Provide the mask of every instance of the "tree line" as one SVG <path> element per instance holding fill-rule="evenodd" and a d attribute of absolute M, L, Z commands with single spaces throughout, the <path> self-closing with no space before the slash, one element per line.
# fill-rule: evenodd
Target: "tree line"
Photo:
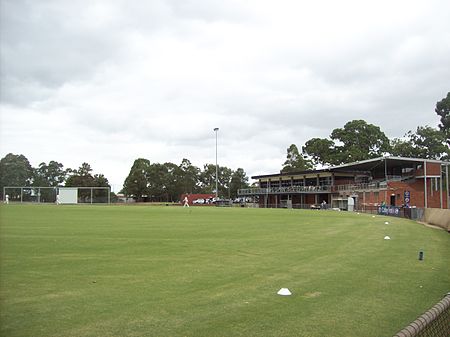
<path fill-rule="evenodd" d="M 44 162 L 40 163 L 38 167 L 32 167 L 28 159 L 23 154 L 17 155 L 10 153 L 0 160 L 0 192 L 3 199 L 3 187 L 64 187 L 110 187 L 108 180 L 103 174 L 92 174 L 92 169 L 89 163 L 84 162 L 78 169 L 64 168 L 63 164 L 56 161 Z"/>
<path fill-rule="evenodd" d="M 183 159 L 180 165 L 168 162 L 163 164 L 157 163 L 152 163 L 147 159 L 140 158 L 135 160 L 120 192 L 139 201 L 160 201 L 169 202 L 178 201 L 181 194 L 186 193 L 215 193 L 216 173 L 216 166 L 212 164 L 205 164 L 202 170 L 194 165 L 187 159 Z M 25 156 L 10 153 L 0 160 L 0 192 L 3 199 L 3 187 L 83 187 L 110 187 L 108 180 L 103 174 L 92 174 L 91 165 L 85 162 L 77 169 L 64 168 L 63 164 L 56 161 L 44 162 L 40 163 L 38 167 L 33 167 Z M 218 166 L 218 194 L 224 198 L 236 198 L 238 189 L 248 187 L 248 178 L 242 168 L 234 170 L 224 166 Z M 112 201 L 117 197 L 112 193 Z"/>
<path fill-rule="evenodd" d="M 450 93 L 436 104 L 435 112 L 440 118 L 440 123 L 437 128 L 426 126 L 420 126 L 414 131 L 409 131 L 401 138 L 389 139 L 379 127 L 362 120 L 355 120 L 347 122 L 343 128 L 337 128 L 333 130 L 328 138 L 313 138 L 307 141 L 300 151 L 294 143 L 287 148 L 287 157 L 282 168 L 281 172 L 292 172 L 312 169 L 319 166 L 337 165 L 389 155 L 404 157 L 443 160 L 450 160 Z"/>
<path fill-rule="evenodd" d="M 146 200 L 157 201 L 178 201 L 181 194 L 186 193 L 205 193 L 214 194 L 216 183 L 216 165 L 212 164 L 205 164 L 202 169 L 195 166 L 187 159 L 183 159 L 179 165 L 168 162 L 163 164 L 157 163 L 152 163 L 147 159 L 140 158 L 135 160 L 124 183 L 123 192 L 125 195 L 134 197 L 138 201 Z M 234 170 L 224 166 L 218 166 L 218 195 L 223 198 L 236 198 L 239 189 L 248 187 L 248 178 L 244 170 L 241 168 Z"/>

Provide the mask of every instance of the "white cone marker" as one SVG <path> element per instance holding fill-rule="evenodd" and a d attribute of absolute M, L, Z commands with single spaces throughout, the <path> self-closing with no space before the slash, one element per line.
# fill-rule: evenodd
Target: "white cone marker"
<path fill-rule="evenodd" d="M 276 293 L 279 295 L 284 296 L 288 296 L 292 295 L 292 294 L 288 288 L 282 288 Z"/>

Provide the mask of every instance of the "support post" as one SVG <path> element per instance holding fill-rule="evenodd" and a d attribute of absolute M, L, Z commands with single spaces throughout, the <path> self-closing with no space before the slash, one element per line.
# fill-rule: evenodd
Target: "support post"
<path fill-rule="evenodd" d="M 386 205 L 387 203 L 387 194 L 388 184 L 387 167 L 387 159 L 386 157 L 384 158 L 385 164 L 385 179 L 386 185 L 384 201 Z"/>
<path fill-rule="evenodd" d="M 440 171 L 439 169 L 440 175 L 439 179 L 440 183 L 440 207 L 442 210 L 443 206 L 443 190 L 442 177 L 443 173 L 442 170 L 442 166 L 440 166 Z"/>
<path fill-rule="evenodd" d="M 265 207 L 263 208 L 268 208 L 268 197 L 269 189 L 270 188 L 266 187 L 266 192 L 264 200 L 265 198 Z"/>
<path fill-rule="evenodd" d="M 428 208 L 427 195 L 427 163 L 425 159 L 424 164 L 424 207 L 427 208 Z"/>
<path fill-rule="evenodd" d="M 446 195 L 447 205 L 447 209 L 450 209 L 450 204 L 449 183 L 449 178 L 448 169 L 449 165 L 447 163 L 446 168 Z"/>

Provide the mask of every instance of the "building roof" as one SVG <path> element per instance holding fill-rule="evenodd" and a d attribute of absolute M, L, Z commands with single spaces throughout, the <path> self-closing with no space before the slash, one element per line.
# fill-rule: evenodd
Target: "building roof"
<path fill-rule="evenodd" d="M 381 170 L 379 171 L 389 170 L 395 167 L 409 167 L 413 164 L 428 162 L 426 163 L 437 163 L 443 165 L 450 165 L 450 162 L 429 159 L 411 158 L 390 156 L 386 156 L 345 164 L 316 170 L 298 171 L 299 172 L 280 173 L 264 175 L 252 176 L 251 179 L 267 178 L 271 177 L 288 176 L 303 174 L 319 173 L 326 172 L 339 172 L 343 173 L 345 172 L 366 171 Z"/>
<path fill-rule="evenodd" d="M 311 174 L 318 173 L 327 172 L 330 170 L 327 168 L 323 169 L 311 170 L 302 171 L 288 172 L 283 172 L 271 174 L 254 176 L 250 177 L 253 179 L 264 178 L 276 177 L 283 176 L 289 176 L 305 174 Z"/>
<path fill-rule="evenodd" d="M 347 170 L 350 168 L 356 168 L 359 170 L 369 170 L 373 168 L 375 164 L 382 162 L 383 164 L 386 163 L 388 169 L 392 167 L 408 167 L 414 163 L 424 163 L 425 161 L 431 163 L 437 163 L 449 165 L 450 162 L 428 159 L 412 158 L 389 156 L 388 156 L 371 159 L 345 164 L 340 165 L 329 168 L 334 171 Z"/>

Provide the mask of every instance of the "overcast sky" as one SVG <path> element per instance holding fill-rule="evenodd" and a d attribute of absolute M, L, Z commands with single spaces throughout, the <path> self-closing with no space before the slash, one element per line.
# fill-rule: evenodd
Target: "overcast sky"
<path fill-rule="evenodd" d="M 1 131 L 0 156 L 10 153 L 25 155 L 34 167 L 54 159 L 67 167 L 78 168 L 82 162 L 90 163 L 95 173 L 104 173 L 117 193 L 136 158 L 146 158 L 153 162 L 171 162 L 179 164 L 184 157 L 198 167 L 215 162 L 215 127 L 219 127 L 218 140 L 218 163 L 236 170 L 240 166 L 250 175 L 275 173 L 280 170 L 290 144 L 295 143 L 300 148 L 311 137 L 328 137 L 332 130 L 354 119 L 363 119 L 382 128 L 388 137 L 399 137 L 420 125 L 438 126 L 438 116 L 434 113 L 435 103 L 445 97 L 450 88 L 450 1 L 416 0 L 339 1 L 191 0 L 66 0 L 0 0 Z"/>

